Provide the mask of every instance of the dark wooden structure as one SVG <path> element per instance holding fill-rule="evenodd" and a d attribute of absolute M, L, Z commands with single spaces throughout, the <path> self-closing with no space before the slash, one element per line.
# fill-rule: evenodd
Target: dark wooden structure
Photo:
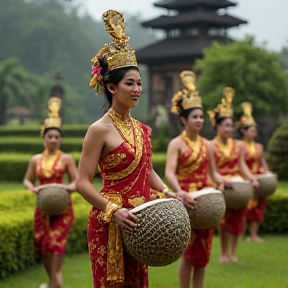
<path fill-rule="evenodd" d="M 191 70 L 195 59 L 202 57 L 203 49 L 211 46 L 213 41 L 224 42 L 228 40 L 227 33 L 227 29 L 247 23 L 246 21 L 236 18 L 227 14 L 226 8 L 236 6 L 236 3 L 226 0 L 163 0 L 154 4 L 154 6 L 167 9 L 167 15 L 142 23 L 143 26 L 154 29 L 160 29 L 166 31 L 166 38 L 163 40 L 137 51 L 136 50 L 137 62 L 148 66 L 149 80 L 149 94 L 148 109 L 151 114 L 152 108 L 160 104 L 169 109 L 173 94 L 178 90 L 181 85 L 179 77 L 179 73 L 185 69 Z"/>

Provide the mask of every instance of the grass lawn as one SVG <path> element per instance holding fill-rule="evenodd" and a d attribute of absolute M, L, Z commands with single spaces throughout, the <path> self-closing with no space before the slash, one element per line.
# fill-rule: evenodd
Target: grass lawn
<path fill-rule="evenodd" d="M 215 236 L 214 240 L 210 264 L 208 265 L 206 277 L 205 288 L 288 288 L 288 278 L 287 274 L 288 260 L 287 261 L 288 249 L 287 236 L 267 236 L 264 243 L 257 244 L 240 240 L 238 251 L 238 256 L 241 261 L 241 264 L 219 264 L 218 260 L 219 256 L 219 238 Z M 91 288 L 92 284 L 89 258 L 87 253 L 75 255 L 67 255 L 64 266 L 64 277 L 67 287 L 72 288 Z M 46 281 L 44 270 L 40 264 L 34 267 L 10 277 L 2 281 L 0 287 L 3 288 L 38 288 L 40 284 Z M 150 288 L 177 288 L 177 278 L 178 262 L 168 266 L 159 268 L 149 268 Z"/>

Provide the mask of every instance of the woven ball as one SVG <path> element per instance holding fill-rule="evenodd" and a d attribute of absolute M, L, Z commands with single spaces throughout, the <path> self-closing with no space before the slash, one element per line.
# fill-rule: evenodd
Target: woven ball
<path fill-rule="evenodd" d="M 226 207 L 224 196 L 221 192 L 212 188 L 205 188 L 199 191 L 189 193 L 192 199 L 196 200 L 197 204 L 196 209 L 192 210 L 191 209 L 187 210 L 190 218 L 191 228 L 199 230 L 203 230 L 212 228 L 217 226 L 224 216 L 225 215 Z"/>
<path fill-rule="evenodd" d="M 176 199 L 158 199 L 143 204 L 131 210 L 135 214 L 139 221 L 140 227 L 131 233 L 123 231 L 123 235 L 124 243 L 129 254 L 138 261 L 149 266 L 166 266 L 176 261 L 182 255 L 190 240 L 191 232 L 189 216 L 182 202 Z"/>
<path fill-rule="evenodd" d="M 235 210 L 240 209 L 246 207 L 249 201 L 253 196 L 253 187 L 250 182 L 251 181 L 237 180 L 231 179 L 231 181 L 232 187 L 225 187 L 224 193 L 226 205 L 227 210 L 228 209 L 233 209 Z"/>
<path fill-rule="evenodd" d="M 37 194 L 37 207 L 43 212 L 50 215 L 57 215 L 65 213 L 67 211 L 69 204 L 71 200 L 68 191 L 59 185 L 55 184 L 50 184 L 42 186 Z"/>
<path fill-rule="evenodd" d="M 278 180 L 276 175 L 271 173 L 272 174 L 261 174 L 256 176 L 257 179 L 260 185 L 258 189 L 255 189 L 255 194 L 259 197 L 265 197 L 273 194 L 277 188 Z"/>

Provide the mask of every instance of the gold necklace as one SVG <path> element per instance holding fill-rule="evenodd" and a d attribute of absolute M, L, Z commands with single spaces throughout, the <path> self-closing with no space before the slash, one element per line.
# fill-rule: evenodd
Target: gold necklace
<path fill-rule="evenodd" d="M 188 137 L 185 130 L 181 133 L 181 136 L 184 140 L 187 146 L 194 149 L 192 150 L 196 153 L 198 153 L 200 149 L 200 137 L 198 134 L 197 137 L 196 141 L 193 141 L 190 139 Z"/>
<path fill-rule="evenodd" d="M 112 120 L 114 125 L 123 139 L 130 143 L 134 148 L 136 143 L 135 138 L 135 133 L 134 129 L 133 120 L 129 113 L 127 118 L 124 119 L 122 115 L 118 114 L 113 108 L 110 108 L 107 113 L 108 113 Z"/>
<path fill-rule="evenodd" d="M 54 174 L 53 170 L 55 163 L 59 156 L 62 152 L 60 150 L 56 150 L 55 153 L 51 154 L 50 155 L 48 151 L 46 148 L 42 154 L 41 164 L 42 174 L 43 174 L 45 178 L 52 178 L 50 177 Z"/>
<path fill-rule="evenodd" d="M 220 149 L 227 158 L 228 156 L 229 158 L 232 147 L 233 141 L 230 137 L 229 139 L 228 137 L 227 144 L 223 144 L 223 143 L 220 138 L 219 136 L 216 136 L 215 140 L 218 145 L 220 148 Z"/>
<path fill-rule="evenodd" d="M 246 147 L 250 155 L 250 156 L 254 156 L 256 152 L 255 145 L 254 146 L 254 141 L 250 141 L 250 142 L 244 140 L 244 142 L 246 145 Z"/>

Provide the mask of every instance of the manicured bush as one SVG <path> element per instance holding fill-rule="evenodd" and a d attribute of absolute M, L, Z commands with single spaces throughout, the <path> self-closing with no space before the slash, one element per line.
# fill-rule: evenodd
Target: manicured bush
<path fill-rule="evenodd" d="M 10 274 L 23 269 L 34 264 L 37 260 L 34 244 L 33 225 L 33 216 L 35 208 L 35 195 L 28 191 L 22 190 L 15 191 L 0 192 L 0 267 L 0 279 Z M 74 193 L 72 197 L 74 206 L 75 220 L 67 241 L 67 253 L 81 252 L 87 250 L 87 243 L 86 236 L 88 215 L 91 207 L 78 193 Z M 10 211 L 8 208 L 10 205 Z"/>
<path fill-rule="evenodd" d="M 33 154 L 40 153 L 44 150 L 43 141 L 42 137 L 25 137 L 19 136 L 21 137 L 10 136 L 12 137 L 0 137 L 0 151 L 5 152 L 22 152 L 29 153 Z M 75 151 L 81 152 L 82 148 L 83 138 L 67 138 L 63 137 L 61 145 L 61 149 L 67 153 Z"/>
<path fill-rule="evenodd" d="M 32 126 L 26 125 L 24 126 L 1 126 L 0 129 L 0 134 L 1 138 L 5 136 L 15 136 L 34 137 L 40 137 L 41 125 L 37 126 Z M 89 126 L 90 125 L 63 125 L 63 136 L 66 137 L 79 137 L 83 138 L 85 135 Z"/>
<path fill-rule="evenodd" d="M 288 121 L 286 121 L 274 132 L 271 139 L 268 144 L 268 147 L 266 155 L 267 160 L 270 170 L 277 174 L 278 175 L 278 179 L 283 180 L 287 180 L 288 178 L 288 125 Z"/>

